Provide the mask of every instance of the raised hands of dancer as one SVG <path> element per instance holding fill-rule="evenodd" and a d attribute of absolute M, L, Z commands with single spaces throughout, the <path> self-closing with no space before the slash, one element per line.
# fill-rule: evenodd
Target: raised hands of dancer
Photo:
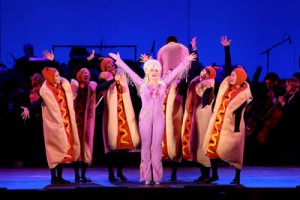
<path fill-rule="evenodd" d="M 140 61 L 144 63 L 145 62 L 150 59 L 152 59 L 152 57 L 148 54 L 141 54 L 140 59 Z"/>
<path fill-rule="evenodd" d="M 88 61 L 92 60 L 94 58 L 95 50 L 93 48 L 92 52 L 87 58 Z"/>
<path fill-rule="evenodd" d="M 43 56 L 49 60 L 52 61 L 54 60 L 54 55 L 53 51 L 49 52 L 48 50 L 44 50 L 43 52 Z"/>
<path fill-rule="evenodd" d="M 109 53 L 109 56 L 113 58 L 113 59 L 117 61 L 122 59 L 121 58 L 119 52 L 116 53 L 118 54 L 113 53 Z"/>
<path fill-rule="evenodd" d="M 188 62 L 195 61 L 197 57 L 197 54 L 193 52 L 193 53 L 190 54 L 186 56 L 186 59 Z"/>
<path fill-rule="evenodd" d="M 223 46 L 230 46 L 232 40 L 230 40 L 232 39 L 228 40 L 226 35 L 225 35 L 221 37 L 220 42 Z"/>
<path fill-rule="evenodd" d="M 22 119 L 25 120 L 30 118 L 30 113 L 28 108 L 26 107 L 21 106 L 21 107 L 23 110 L 23 112 L 21 114 Z"/>
<path fill-rule="evenodd" d="M 196 37 L 193 37 L 193 38 L 190 43 L 192 47 L 192 50 L 195 51 L 197 50 L 197 46 L 196 43 L 197 45 Z"/>

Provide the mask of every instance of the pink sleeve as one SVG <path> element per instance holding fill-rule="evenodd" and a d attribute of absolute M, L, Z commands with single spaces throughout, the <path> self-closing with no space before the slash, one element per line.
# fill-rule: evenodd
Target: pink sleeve
<path fill-rule="evenodd" d="M 117 59 L 116 64 L 128 74 L 133 82 L 137 85 L 140 86 L 142 84 L 143 80 L 140 76 L 135 73 L 123 60 L 118 60 Z"/>
<path fill-rule="evenodd" d="M 177 77 L 175 76 L 180 76 L 181 79 L 183 73 L 190 68 L 189 67 L 190 62 L 188 62 L 188 61 L 184 59 L 184 61 L 183 61 L 174 69 L 167 75 L 166 75 L 164 79 L 163 79 L 167 86 L 170 82 L 171 82 Z"/>

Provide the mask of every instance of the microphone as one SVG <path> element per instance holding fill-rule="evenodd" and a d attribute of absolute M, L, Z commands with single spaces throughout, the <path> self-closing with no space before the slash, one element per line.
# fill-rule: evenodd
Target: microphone
<path fill-rule="evenodd" d="M 291 39 L 290 34 L 288 34 L 288 39 L 290 44 L 292 44 L 292 40 Z"/>
<path fill-rule="evenodd" d="M 100 51 L 102 51 L 103 45 L 103 39 L 101 39 L 100 46 Z"/>
<path fill-rule="evenodd" d="M 151 51 L 149 52 L 154 53 L 155 41 L 154 39 L 151 49 Z"/>

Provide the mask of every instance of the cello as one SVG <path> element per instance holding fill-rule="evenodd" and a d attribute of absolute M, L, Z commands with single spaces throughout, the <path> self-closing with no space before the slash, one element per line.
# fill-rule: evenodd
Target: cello
<path fill-rule="evenodd" d="M 276 124 L 282 113 L 282 107 L 279 101 L 277 99 L 277 102 L 266 112 L 264 116 L 262 116 L 261 121 L 263 124 L 257 135 L 257 140 L 258 144 L 264 144 L 268 136 L 271 129 L 275 127 Z M 288 92 L 283 95 L 285 98 L 288 94 Z"/>
<path fill-rule="evenodd" d="M 275 127 L 276 124 L 282 113 L 282 107 L 279 101 L 277 99 L 276 103 L 271 106 L 264 115 L 255 114 L 247 121 L 246 130 L 246 134 L 250 135 L 254 132 L 258 132 L 256 137 L 258 144 L 264 144 L 266 140 L 271 129 Z M 282 97 L 286 97 L 289 93 L 290 92 L 286 92 Z"/>
<path fill-rule="evenodd" d="M 275 73 L 271 74 L 271 73 L 265 77 L 265 82 L 270 86 L 267 86 L 268 92 L 266 96 L 262 97 L 261 98 L 261 94 L 265 92 L 259 90 L 259 86 L 252 91 L 257 92 L 257 96 L 253 97 L 259 99 L 256 103 L 252 103 L 247 110 L 246 127 L 246 135 L 248 136 L 255 133 L 256 139 L 259 144 L 264 144 L 269 132 L 276 124 L 282 113 L 282 109 L 280 104 L 278 101 L 274 103 L 272 99 L 273 99 L 275 94 L 277 94 L 277 96 L 281 96 L 281 94 L 285 93 L 284 96 L 288 95 L 283 87 L 280 86 L 279 77 L 276 79 Z M 266 82 L 268 79 L 268 83 Z"/>

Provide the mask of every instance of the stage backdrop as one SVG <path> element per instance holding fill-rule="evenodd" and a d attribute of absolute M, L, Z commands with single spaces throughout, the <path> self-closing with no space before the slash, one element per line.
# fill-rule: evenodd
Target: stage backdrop
<path fill-rule="evenodd" d="M 300 42 L 299 38 L 300 34 L 299 17 L 300 0 L 253 0 L 249 1 L 231 0 L 153 0 L 149 1 L 139 0 L 53 0 L 49 1 L 33 0 L 28 1 L 20 0 L 1 0 L 0 62 L 11 68 L 15 59 L 23 55 L 22 48 L 23 44 L 28 42 L 33 44 L 36 56 L 41 56 L 44 49 L 51 50 L 54 45 L 56 60 L 67 63 L 69 59 L 70 46 L 92 46 L 87 50 L 90 51 L 93 47 L 98 54 L 106 55 L 110 52 L 120 51 L 122 58 L 135 61 L 141 53 L 150 53 L 155 57 L 158 50 L 165 42 L 167 36 L 174 35 L 178 37 L 178 41 L 188 46 L 191 39 L 196 35 L 199 54 L 199 58 L 203 65 L 210 65 L 214 62 L 220 65 L 224 65 L 224 51 L 219 39 L 223 35 L 227 35 L 232 40 L 231 49 L 233 64 L 239 64 L 244 65 L 251 80 L 257 66 L 263 66 L 261 78 L 269 71 L 277 72 L 281 78 L 290 77 L 294 72 L 299 71 Z M 269 59 L 269 67 L 266 66 Z"/>

